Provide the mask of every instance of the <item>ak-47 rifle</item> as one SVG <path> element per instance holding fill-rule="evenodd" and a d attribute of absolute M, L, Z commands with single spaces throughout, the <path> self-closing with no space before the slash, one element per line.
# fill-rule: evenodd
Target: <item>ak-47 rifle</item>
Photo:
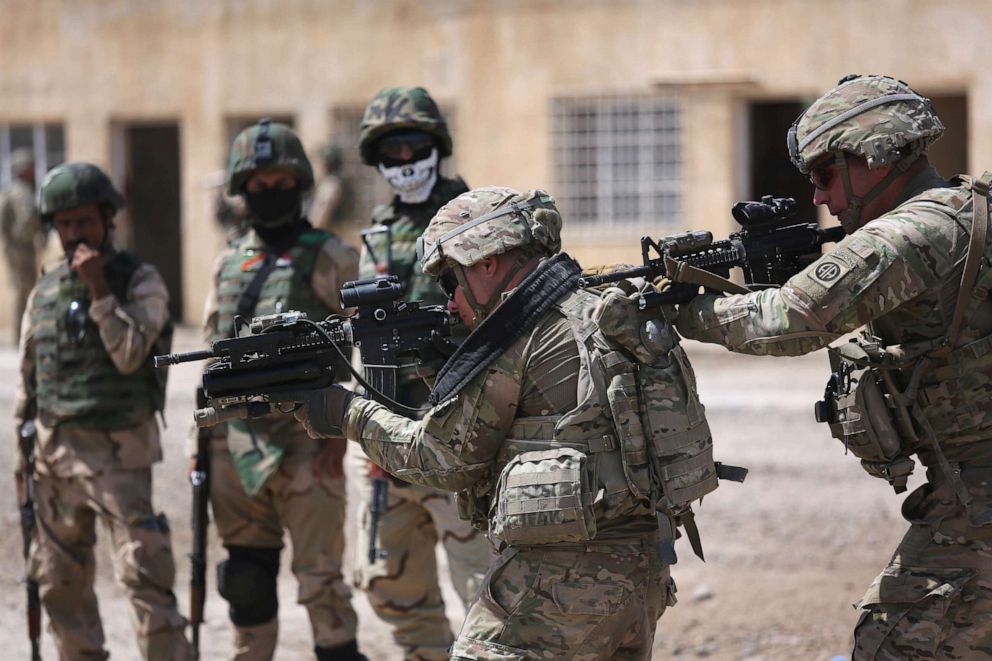
<path fill-rule="evenodd" d="M 19 449 L 23 459 L 23 467 L 16 475 L 17 492 L 23 542 L 23 556 L 26 569 L 29 564 L 30 546 L 36 527 L 34 504 L 33 461 L 37 435 L 34 419 L 27 419 L 17 428 Z M 40 661 L 41 614 L 38 583 L 29 576 L 26 571 L 24 581 L 26 587 L 28 635 L 31 647 L 31 661 Z"/>
<path fill-rule="evenodd" d="M 396 276 L 378 276 L 373 278 L 345 283 L 341 291 L 342 306 L 358 308 L 354 317 L 329 317 L 322 321 L 309 320 L 304 312 L 291 311 L 254 318 L 248 325 L 250 332 L 242 336 L 216 340 L 209 350 L 155 356 L 155 367 L 201 360 L 215 359 L 204 371 L 202 384 L 209 406 L 198 408 L 194 417 L 198 426 L 211 426 L 227 420 L 260 417 L 278 409 L 288 393 L 324 388 L 341 379 L 335 367 L 346 357 L 343 347 L 355 346 L 360 350 L 366 376 L 357 380 L 368 390 L 368 396 L 395 408 L 408 408 L 390 400 L 395 389 L 397 370 L 405 359 L 415 362 L 420 353 L 429 350 L 449 334 L 451 316 L 444 305 L 427 306 L 400 300 L 403 289 Z"/>
<path fill-rule="evenodd" d="M 676 234 L 657 240 L 646 237 L 640 239 L 643 265 L 583 278 L 579 284 L 584 287 L 593 287 L 630 278 L 647 278 L 652 280 L 688 266 L 727 279 L 733 267 L 742 268 L 746 287 L 751 290 L 780 286 L 821 255 L 823 244 L 840 241 L 846 234 L 841 226 L 822 228 L 815 222 L 790 222 L 795 213 L 795 199 L 764 196 L 759 202 L 749 201 L 739 202 L 732 207 L 732 215 L 742 228 L 725 240 L 715 241 L 709 231 L 695 231 Z M 697 295 L 700 286 L 710 286 L 704 276 L 697 285 L 677 281 L 668 291 L 645 294 L 638 304 L 644 309 L 666 304 L 687 302 Z"/>
<path fill-rule="evenodd" d="M 207 537 L 209 519 L 208 510 L 210 471 L 210 447 L 211 431 L 210 427 L 199 427 L 197 431 L 197 453 L 194 467 L 189 477 L 192 489 L 192 508 L 191 519 L 192 537 L 190 589 L 190 603 L 189 607 L 194 659 L 200 659 L 200 646 L 199 627 L 204 621 L 204 609 L 206 593 Z M 199 387 L 196 390 L 196 403 L 198 409 L 207 407 L 208 403 L 203 389 Z"/>

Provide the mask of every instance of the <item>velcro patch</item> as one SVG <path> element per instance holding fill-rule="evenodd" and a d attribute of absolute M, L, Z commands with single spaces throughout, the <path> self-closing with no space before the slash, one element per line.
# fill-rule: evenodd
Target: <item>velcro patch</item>
<path fill-rule="evenodd" d="M 809 272 L 809 276 L 815 281 L 827 288 L 831 287 L 842 279 L 843 276 L 851 270 L 851 267 L 838 259 L 827 257 L 819 261 L 813 269 Z"/>

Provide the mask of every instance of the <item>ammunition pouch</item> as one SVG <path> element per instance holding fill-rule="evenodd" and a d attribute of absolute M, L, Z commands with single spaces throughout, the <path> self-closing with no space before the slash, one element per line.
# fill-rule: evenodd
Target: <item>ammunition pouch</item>
<path fill-rule="evenodd" d="M 900 422 L 899 409 L 899 393 L 890 392 L 876 365 L 860 341 L 852 341 L 830 351 L 831 376 L 827 386 L 824 400 L 816 404 L 816 419 L 829 425 L 832 436 L 843 442 L 846 449 L 862 460 L 862 466 L 870 475 L 886 479 L 898 494 L 906 490 L 907 477 L 912 473 L 915 463 L 909 456 L 915 449 L 906 446 L 902 439 L 914 437 L 912 431 L 901 427 L 911 419 L 907 407 L 900 416 L 907 422 Z"/>
<path fill-rule="evenodd" d="M 527 452 L 516 455 L 504 467 L 499 477 L 493 502 L 494 511 L 490 518 L 490 534 L 507 545 L 530 545 L 588 541 L 596 536 L 597 526 L 593 506 L 592 480 L 588 471 L 586 454 L 576 449 L 562 447 L 553 449 Z"/>

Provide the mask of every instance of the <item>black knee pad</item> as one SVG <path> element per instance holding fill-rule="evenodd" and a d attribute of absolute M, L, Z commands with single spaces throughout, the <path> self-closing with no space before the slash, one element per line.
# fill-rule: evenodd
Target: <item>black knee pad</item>
<path fill-rule="evenodd" d="M 317 661 L 368 661 L 368 658 L 359 652 L 356 639 L 335 647 L 325 647 L 317 646 L 314 650 Z"/>
<path fill-rule="evenodd" d="M 217 581 L 219 594 L 229 602 L 229 617 L 236 626 L 253 626 L 265 623 L 273 619 L 278 612 L 277 581 L 281 549 L 234 546 L 228 546 L 228 559 L 217 565 Z"/>

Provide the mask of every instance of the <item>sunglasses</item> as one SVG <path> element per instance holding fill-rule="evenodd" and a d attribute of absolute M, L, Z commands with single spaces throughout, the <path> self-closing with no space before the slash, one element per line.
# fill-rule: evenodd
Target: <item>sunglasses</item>
<path fill-rule="evenodd" d="M 832 159 L 824 161 L 810 169 L 809 175 L 809 179 L 813 186 L 822 191 L 826 191 L 830 186 L 837 173 L 837 167 L 836 162 Z"/>
<path fill-rule="evenodd" d="M 455 292 L 459 285 L 457 278 L 452 269 L 449 268 L 443 271 L 438 277 L 438 284 L 449 300 L 454 299 Z"/>
<path fill-rule="evenodd" d="M 376 146 L 376 152 L 379 163 L 387 167 L 394 167 L 421 160 L 430 156 L 432 150 L 435 146 L 433 138 L 428 134 L 417 131 L 406 131 L 384 136 Z"/>

